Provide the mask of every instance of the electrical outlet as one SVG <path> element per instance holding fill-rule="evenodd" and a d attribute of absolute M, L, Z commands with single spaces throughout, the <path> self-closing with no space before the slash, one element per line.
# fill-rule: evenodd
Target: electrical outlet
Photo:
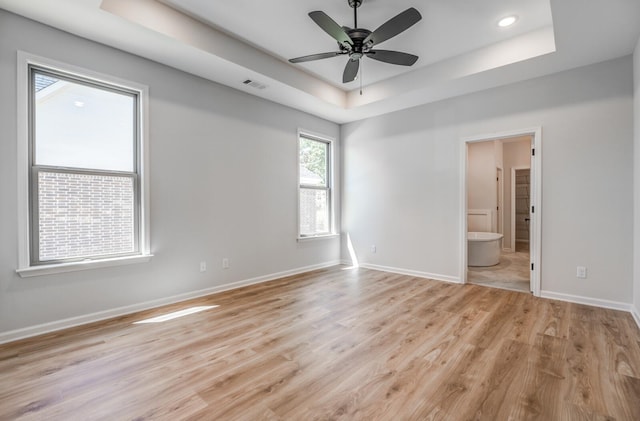
<path fill-rule="evenodd" d="M 377 252 L 377 248 L 376 245 L 371 245 L 371 253 L 375 253 Z"/>
<path fill-rule="evenodd" d="M 587 278 L 587 268 L 583 266 L 577 266 L 576 274 L 577 278 L 583 279 Z"/>
<path fill-rule="evenodd" d="M 200 264 L 200 272 L 205 272 L 207 270 L 207 266 L 206 261 L 201 261 Z"/>
<path fill-rule="evenodd" d="M 222 268 L 225 269 L 229 269 L 230 265 L 230 262 L 228 258 L 223 258 L 222 261 Z"/>

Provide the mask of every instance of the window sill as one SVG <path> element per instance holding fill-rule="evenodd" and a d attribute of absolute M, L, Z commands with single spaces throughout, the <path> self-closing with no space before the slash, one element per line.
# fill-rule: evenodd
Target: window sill
<path fill-rule="evenodd" d="M 46 265 L 34 266 L 19 269 L 15 271 L 23 278 L 77 271 L 124 265 L 131 264 L 149 262 L 154 255 L 140 255 L 97 260 L 90 260 L 75 262 Z"/>
<path fill-rule="evenodd" d="M 327 235 L 308 236 L 302 237 L 298 237 L 297 240 L 299 242 L 327 239 L 335 238 L 339 238 L 341 234 L 325 234 Z"/>

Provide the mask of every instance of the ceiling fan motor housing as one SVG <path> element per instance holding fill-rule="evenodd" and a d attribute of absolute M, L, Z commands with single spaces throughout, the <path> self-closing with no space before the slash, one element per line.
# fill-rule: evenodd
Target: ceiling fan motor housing
<path fill-rule="evenodd" d="M 372 46 L 371 41 L 365 44 L 364 41 L 369 35 L 371 32 L 370 30 L 358 28 L 354 29 L 345 28 L 346 32 L 354 44 L 348 48 L 339 43 L 338 43 L 342 51 L 348 52 L 352 59 L 357 59 L 361 57 L 364 53 L 369 51 Z"/>

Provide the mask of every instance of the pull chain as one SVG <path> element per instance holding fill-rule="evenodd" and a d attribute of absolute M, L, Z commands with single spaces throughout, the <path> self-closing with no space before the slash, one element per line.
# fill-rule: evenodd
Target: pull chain
<path fill-rule="evenodd" d="M 360 94 L 362 97 L 362 89 L 363 71 L 363 66 L 364 62 L 363 60 L 359 60 L 361 61 L 360 66 Z"/>

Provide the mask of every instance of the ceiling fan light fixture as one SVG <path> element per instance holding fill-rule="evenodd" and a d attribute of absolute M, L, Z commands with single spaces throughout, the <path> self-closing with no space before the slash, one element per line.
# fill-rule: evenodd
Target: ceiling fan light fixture
<path fill-rule="evenodd" d="M 514 15 L 510 15 L 502 18 L 498 21 L 497 25 L 502 28 L 504 28 L 508 27 L 512 25 L 518 20 L 518 16 Z"/>

